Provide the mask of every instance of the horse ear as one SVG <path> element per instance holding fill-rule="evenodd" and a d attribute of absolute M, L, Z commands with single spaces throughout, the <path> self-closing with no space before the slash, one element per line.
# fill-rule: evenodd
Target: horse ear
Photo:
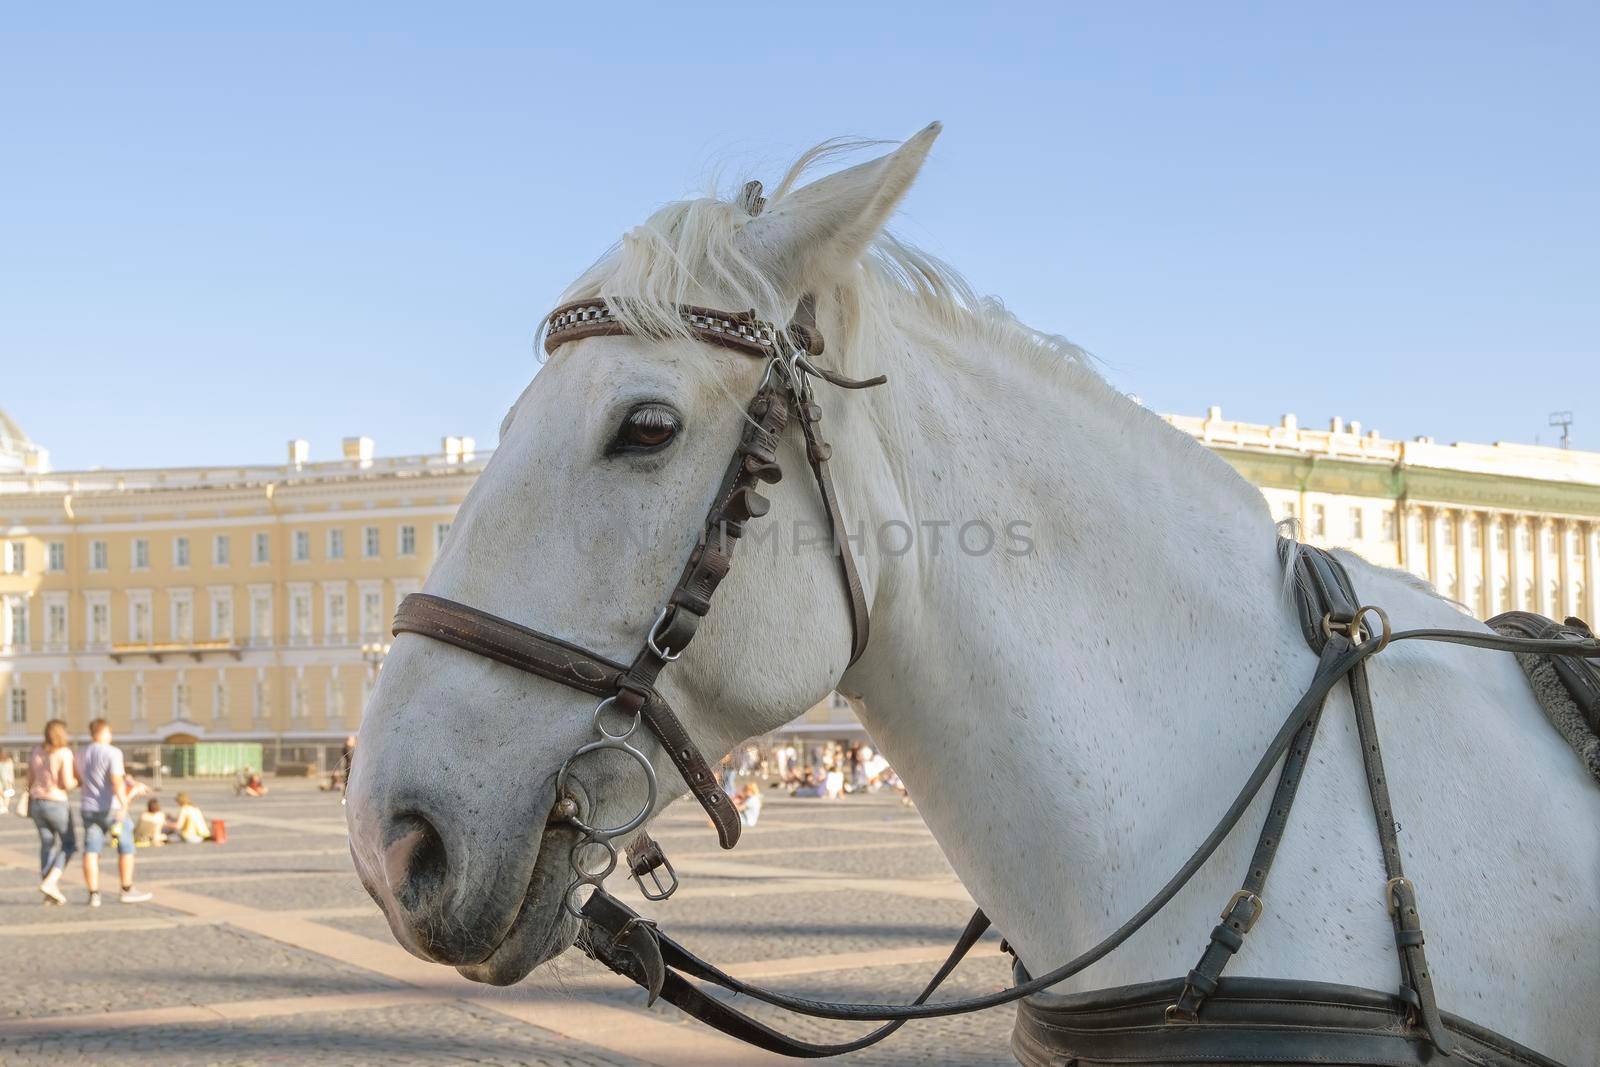
<path fill-rule="evenodd" d="M 942 126 L 936 121 L 903 143 L 896 151 L 877 159 L 828 176 L 785 195 L 745 226 L 741 238 L 747 254 L 764 268 L 778 285 L 800 291 L 815 287 L 859 261 L 912 184 Z"/>

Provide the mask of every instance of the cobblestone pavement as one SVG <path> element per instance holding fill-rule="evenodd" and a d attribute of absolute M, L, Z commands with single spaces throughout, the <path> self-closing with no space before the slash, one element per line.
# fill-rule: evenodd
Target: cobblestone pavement
<path fill-rule="evenodd" d="M 227 820 L 229 843 L 139 850 L 138 882 L 156 894 L 151 904 L 123 906 L 108 892 L 103 908 L 88 909 L 76 859 L 63 882 L 70 906 L 44 906 L 35 888 L 37 844 L 31 823 L 5 815 L 0 825 L 0 1067 L 120 1063 L 183 1066 L 317 1063 L 318 1067 L 469 1064 L 694 1067 L 794 1063 L 736 1044 L 661 1003 L 646 1009 L 641 993 L 572 951 L 510 990 L 478 986 L 401 951 L 350 869 L 339 800 L 300 781 L 278 782 L 265 799 L 239 799 L 219 786 L 188 787 L 209 815 Z M 910 999 L 936 965 L 972 907 L 913 810 L 890 798 L 850 798 L 840 802 L 769 797 L 762 820 L 731 854 L 721 852 L 697 807 L 680 803 L 655 823 L 685 883 L 670 903 L 648 906 L 621 880 L 611 888 L 697 950 L 747 976 L 802 994 L 866 1000 Z M 859 1067 L 984 1067 L 1009 1063 L 1010 1008 L 977 1016 L 914 1022 L 880 1046 L 841 1060 Z M 947 987 L 953 995 L 993 991 L 1006 983 L 1007 970 L 991 936 Z M 741 1008 L 804 1039 L 833 1041 L 862 1031 L 860 1026 L 801 1019 L 741 1000 Z M 114 859 L 102 860 L 102 884 L 116 886 Z"/>

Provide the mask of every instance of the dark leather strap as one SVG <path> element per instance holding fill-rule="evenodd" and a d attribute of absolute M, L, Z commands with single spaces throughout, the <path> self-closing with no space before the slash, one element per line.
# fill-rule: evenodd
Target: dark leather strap
<path fill-rule="evenodd" d="M 696 957 L 608 893 L 597 892 L 584 904 L 584 915 L 591 921 L 585 928 L 584 947 L 588 954 L 621 975 L 640 984 L 650 992 L 652 1003 L 657 995 L 698 1020 L 744 1042 L 778 1054 L 801 1058 L 818 1058 L 854 1052 L 882 1041 L 904 1025 L 905 1019 L 891 1021 L 858 1038 L 839 1043 L 817 1044 L 786 1036 L 700 990 L 682 974 L 715 981 L 716 969 L 704 969 Z M 991 925 L 981 909 L 974 914 L 946 958 L 913 1003 L 922 1004 L 941 986 Z M 611 933 L 627 931 L 626 938 Z"/>
<path fill-rule="evenodd" d="M 597 696 L 612 695 L 627 667 L 551 636 L 458 602 L 424 593 L 412 593 L 403 598 L 397 610 L 392 629 L 393 634 L 415 633 L 455 646 L 518 669 Z"/>
<path fill-rule="evenodd" d="M 1265 910 L 1264 889 L 1300 785 L 1323 710 L 1319 707 L 1297 734 L 1288 752 L 1265 821 L 1240 890 L 1235 892 L 1221 913 L 1222 922 L 1215 927 L 1197 965 L 1189 972 L 1179 996 L 1167 1009 L 1168 1022 L 1196 1022 L 1203 1002 L 1216 990 L 1221 974 Z M 1326 661 L 1331 646 L 1335 655 L 1351 642 L 1332 629 L 1332 625 L 1348 626 L 1357 618 L 1360 608 L 1346 572 L 1332 557 L 1285 539 L 1279 542 L 1280 560 L 1292 568 L 1296 607 L 1308 645 Z"/>
<path fill-rule="evenodd" d="M 1370 688 L 1364 664 L 1357 664 L 1348 679 L 1362 751 L 1364 769 L 1375 819 L 1387 881 L 1385 898 L 1393 923 L 1401 967 L 1401 995 L 1413 1000 L 1421 1023 L 1431 1042 L 1442 1052 L 1450 1052 L 1451 1045 L 1438 1008 L 1423 948 L 1424 938 L 1413 885 L 1404 877 L 1396 821 L 1392 808 L 1373 713 Z"/>
<path fill-rule="evenodd" d="M 849 535 L 827 465 L 831 455 L 831 446 L 820 438 L 821 407 L 807 397 L 800 404 L 800 420 L 806 444 L 807 456 L 820 492 L 829 524 L 833 550 L 837 555 L 849 602 L 852 631 L 851 651 L 847 666 L 855 663 L 865 651 L 870 637 L 870 614 L 863 587 L 849 542 Z"/>

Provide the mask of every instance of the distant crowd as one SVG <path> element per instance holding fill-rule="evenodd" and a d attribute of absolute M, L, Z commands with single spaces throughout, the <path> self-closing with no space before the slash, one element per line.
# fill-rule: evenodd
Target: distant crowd
<path fill-rule="evenodd" d="M 804 745 L 787 742 L 765 746 L 751 742 L 724 758 L 721 768 L 724 790 L 729 794 L 746 825 L 754 825 L 761 809 L 760 781 L 770 788 L 783 790 L 790 796 L 839 800 L 848 795 L 890 791 L 909 803 L 903 783 L 884 757 L 862 742 L 830 741 Z"/>

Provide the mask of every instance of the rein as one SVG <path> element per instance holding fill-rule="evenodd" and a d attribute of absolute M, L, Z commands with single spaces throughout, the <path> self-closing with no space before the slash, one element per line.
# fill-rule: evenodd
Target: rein
<path fill-rule="evenodd" d="M 580 832 L 569 858 L 573 874 L 562 904 L 582 924 L 578 942 L 592 957 L 703 1022 L 766 1050 L 799 1057 L 831 1056 L 860 1049 L 886 1038 L 907 1020 L 963 1014 L 1015 1002 L 1071 978 L 1121 946 L 1174 898 L 1235 828 L 1281 758 L 1283 768 L 1246 877 L 1228 902 L 1201 958 L 1164 1012 L 1168 1026 L 1195 1026 L 1226 965 L 1265 910 L 1263 891 L 1328 694 L 1342 681 L 1351 693 L 1384 863 L 1384 899 L 1392 917 L 1400 968 L 1398 1000 L 1418 1037 L 1449 1060 L 1461 1026 L 1447 1023 L 1435 1003 L 1414 885 L 1404 876 L 1364 662 L 1397 641 L 1426 640 L 1513 652 L 1600 659 L 1600 640 L 1521 639 L 1465 630 L 1419 629 L 1393 632 L 1382 609 L 1361 605 L 1341 564 L 1321 550 L 1285 541 L 1279 549 L 1295 576 L 1295 602 L 1306 641 L 1320 657 L 1314 676 L 1225 812 L 1186 862 L 1148 902 L 1101 942 L 1050 972 L 982 997 L 926 1003 L 991 924 L 979 908 L 942 966 L 911 1004 L 839 1003 L 785 995 L 739 980 L 693 953 L 605 891 L 603 883 L 619 862 L 613 840 L 633 834 L 628 866 L 647 899 L 662 900 L 677 888 L 677 878 L 660 847 L 639 830 L 655 809 L 659 788 L 650 759 L 631 742 L 642 727 L 654 735 L 714 824 L 723 849 L 736 845 L 741 822 L 706 760 L 655 685 L 660 673 L 688 647 L 730 565 L 746 524 L 769 510 L 756 488 L 782 478 L 777 451 L 791 415 L 798 415 L 809 464 L 831 525 L 852 623 L 851 665 L 863 655 L 870 631 L 867 604 L 827 465 L 832 449 L 822 438 L 810 377 L 851 389 L 883 384 L 883 377 L 857 382 L 816 366 L 823 345 L 809 295 L 782 330 L 748 312 L 733 313 L 692 306 L 678 308 L 681 325 L 693 338 L 768 361 L 765 376 L 747 408 L 747 423 L 681 575 L 631 663 L 617 662 L 575 644 L 439 596 L 409 594 L 398 609 L 393 632 L 420 634 L 600 698 L 592 716 L 596 738 L 578 749 L 560 768 L 551 822 L 568 822 Z M 587 753 L 617 749 L 638 763 L 648 785 L 648 797 L 635 816 L 614 827 L 591 826 L 567 784 L 574 763 Z M 700 990 L 691 978 L 806 1016 L 886 1023 L 854 1041 L 817 1045 L 788 1037 Z M 634 334 L 603 299 L 563 304 L 547 319 L 545 349 L 590 337 Z M 621 715 L 626 729 L 608 729 L 607 711 Z M 580 907 L 574 897 L 584 885 L 594 890 Z M 1376 634 L 1363 622 L 1371 616 L 1381 627 Z M 1460 1062 L 1483 1062 L 1464 1050 Z"/>

